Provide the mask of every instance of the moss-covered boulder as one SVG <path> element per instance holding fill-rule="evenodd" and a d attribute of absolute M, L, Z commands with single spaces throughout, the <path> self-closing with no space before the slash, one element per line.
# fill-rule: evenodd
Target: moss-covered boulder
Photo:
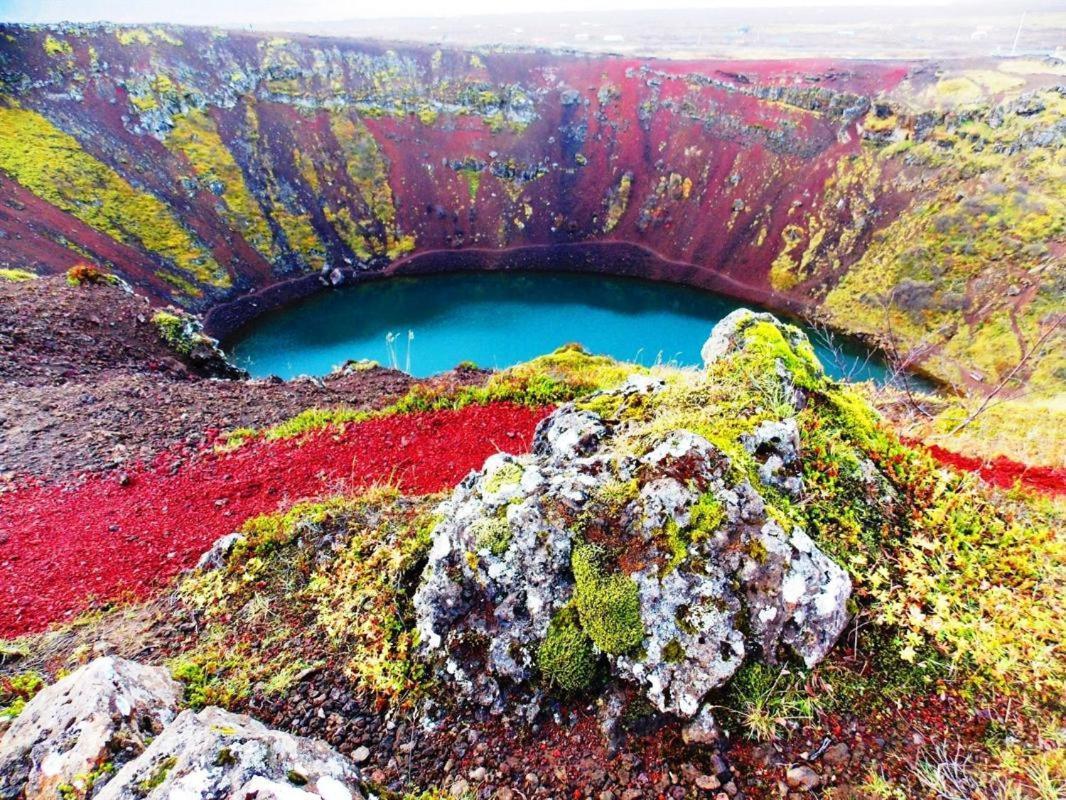
<path fill-rule="evenodd" d="M 598 661 L 608 665 L 610 676 L 637 684 L 660 711 L 694 718 L 709 693 L 729 680 L 747 658 L 775 662 L 796 657 L 811 666 L 825 657 L 846 624 L 851 582 L 846 571 L 826 556 L 785 507 L 802 501 L 804 486 L 796 474 L 802 448 L 795 417 L 810 393 L 828 384 L 804 334 L 766 315 L 731 315 L 711 336 L 712 365 L 725 358 L 738 379 L 731 400 L 748 411 L 707 407 L 708 390 L 727 375 L 714 370 L 673 370 L 660 379 L 638 376 L 621 386 L 559 408 L 539 425 L 530 456 L 494 455 L 440 506 L 428 563 L 414 601 L 423 650 L 441 656 L 441 674 L 477 703 L 500 707 L 518 691 L 541 686 L 575 693 L 596 680 Z"/>

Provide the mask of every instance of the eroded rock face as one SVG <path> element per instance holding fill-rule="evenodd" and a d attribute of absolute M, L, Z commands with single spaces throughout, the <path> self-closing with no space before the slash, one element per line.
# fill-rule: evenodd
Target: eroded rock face
<path fill-rule="evenodd" d="M 614 676 L 638 684 L 659 710 L 698 720 L 706 694 L 729 680 L 747 657 L 776 663 L 788 650 L 812 666 L 824 657 L 846 625 L 851 584 L 846 572 L 823 553 L 799 526 L 788 529 L 768 512 L 762 494 L 734 469 L 728 456 L 701 435 L 680 429 L 654 435 L 633 435 L 633 423 L 607 419 L 568 404 L 540 423 L 530 456 L 494 455 L 440 506 L 429 561 L 414 600 L 420 637 L 426 650 L 443 654 L 446 672 L 465 695 L 487 706 L 499 706 L 513 686 L 550 684 L 561 652 L 605 662 Z M 795 419 L 760 425 L 742 445 L 755 457 L 760 481 L 799 499 L 804 487 L 797 473 L 801 450 Z M 770 320 L 790 345 L 799 331 L 747 311 L 717 327 L 704 352 L 711 360 L 745 344 L 743 327 Z M 654 397 L 663 384 L 643 378 L 598 398 Z M 713 740 L 713 724 L 703 721 L 697 739 Z M 568 669 L 561 675 L 570 689 L 581 670 Z M 810 349 L 805 338 L 794 347 Z"/>
<path fill-rule="evenodd" d="M 362 800 L 363 796 L 357 788 L 359 773 L 351 762 L 324 743 L 269 729 L 247 716 L 209 707 L 198 713 L 186 711 L 164 730 L 138 758 L 125 765 L 96 796 L 100 800 L 164 799 L 203 800 L 210 798 L 229 798 L 233 800 L 301 800 L 312 798 L 327 800 Z"/>
<path fill-rule="evenodd" d="M 121 658 L 106 656 L 95 660 L 38 693 L 29 703 L 0 740 L 0 797 L 23 797 L 29 800 L 58 797 L 59 786 L 83 783 L 93 772 L 110 765 L 117 766 L 139 755 L 175 716 L 182 689 L 164 668 L 147 666 Z"/>

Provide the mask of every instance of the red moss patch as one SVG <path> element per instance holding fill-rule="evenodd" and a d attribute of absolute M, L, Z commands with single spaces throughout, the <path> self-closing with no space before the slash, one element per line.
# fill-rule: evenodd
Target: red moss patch
<path fill-rule="evenodd" d="M 381 482 L 391 482 L 408 494 L 432 493 L 451 487 L 497 450 L 518 453 L 529 449 L 534 428 L 549 409 L 531 409 L 505 403 L 376 419 L 348 427 L 342 434 L 334 430 L 320 431 L 298 441 L 256 442 L 224 456 L 207 451 L 173 454 L 120 480 L 116 474 L 89 477 L 74 485 L 50 484 L 27 487 L 0 498 L 0 638 L 37 631 L 86 609 L 90 604 L 129 595 L 143 596 L 193 564 L 215 539 L 238 528 L 248 517 L 282 508 L 302 498 L 333 494 Z"/>
<path fill-rule="evenodd" d="M 921 444 L 935 460 L 944 465 L 963 471 L 976 472 L 988 483 L 1003 488 L 1012 488 L 1017 481 L 1024 487 L 1048 494 L 1059 495 L 1066 494 L 1066 468 L 1047 466 L 1031 466 L 1000 456 L 993 459 L 984 459 L 962 455 L 933 444 Z"/>

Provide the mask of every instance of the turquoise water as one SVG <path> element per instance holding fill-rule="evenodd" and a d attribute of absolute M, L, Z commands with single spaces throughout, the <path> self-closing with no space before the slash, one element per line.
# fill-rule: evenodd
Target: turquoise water
<path fill-rule="evenodd" d="M 477 273 L 398 278 L 364 283 L 323 294 L 255 321 L 228 349 L 235 362 L 255 376 L 323 375 L 349 359 L 372 359 L 422 377 L 451 369 L 466 360 L 487 368 L 503 368 L 551 351 L 567 342 L 579 342 L 590 351 L 648 365 L 661 361 L 687 365 L 700 364 L 700 349 L 715 323 L 743 303 L 700 290 L 642 280 L 562 273 Z M 828 371 L 836 377 L 884 381 L 888 374 L 884 366 L 860 346 L 849 343 L 836 357 L 808 330 Z M 389 333 L 396 336 L 391 348 L 386 340 Z"/>

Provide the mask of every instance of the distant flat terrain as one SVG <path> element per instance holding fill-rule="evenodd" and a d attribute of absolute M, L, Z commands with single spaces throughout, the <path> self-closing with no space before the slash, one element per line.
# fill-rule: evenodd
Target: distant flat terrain
<path fill-rule="evenodd" d="M 259 29 L 326 35 L 442 43 L 465 47 L 490 46 L 557 49 L 679 58 L 713 57 L 752 58 L 823 57 L 884 59 L 961 58 L 1015 55 L 1066 55 L 1066 11 L 1061 2 L 980 2 L 954 6 L 932 3 L 926 6 L 787 8 L 735 8 L 729 9 L 505 14 L 457 17 L 358 19 L 323 22 L 290 21 L 258 25 Z"/>

